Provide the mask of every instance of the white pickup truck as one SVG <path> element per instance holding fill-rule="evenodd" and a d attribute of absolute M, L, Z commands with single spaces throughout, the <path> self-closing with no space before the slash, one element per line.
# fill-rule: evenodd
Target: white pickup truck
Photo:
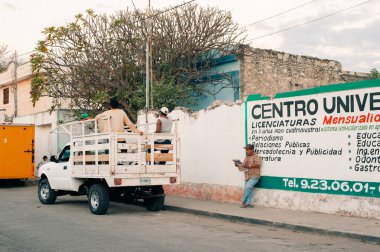
<path fill-rule="evenodd" d="M 50 162 L 42 166 L 39 170 L 38 196 L 41 204 L 53 204 L 58 196 L 65 195 L 87 195 L 90 211 L 94 214 L 101 215 L 107 212 L 110 199 L 116 198 L 131 202 L 142 199 L 147 209 L 151 211 L 159 211 L 163 207 L 165 196 L 162 185 L 180 184 L 179 141 L 177 134 L 163 134 L 147 133 L 142 135 L 131 133 L 116 133 L 112 132 L 98 133 L 97 121 L 91 120 L 60 124 L 59 128 L 69 136 L 69 143 L 65 146 L 57 157 L 51 157 Z M 158 144 L 153 142 L 158 139 L 166 139 L 171 140 L 171 144 Z"/>

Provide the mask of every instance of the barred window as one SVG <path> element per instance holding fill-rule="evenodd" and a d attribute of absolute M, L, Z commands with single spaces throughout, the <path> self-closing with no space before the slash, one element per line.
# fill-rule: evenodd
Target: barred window
<path fill-rule="evenodd" d="M 9 102 L 9 88 L 5 88 L 4 90 L 3 88 L 3 104 L 8 104 Z"/>

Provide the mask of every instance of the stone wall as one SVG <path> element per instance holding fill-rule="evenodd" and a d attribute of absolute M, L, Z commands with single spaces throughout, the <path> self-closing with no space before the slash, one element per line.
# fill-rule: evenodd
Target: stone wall
<path fill-rule="evenodd" d="M 263 95 L 272 97 L 277 93 L 320 86 L 322 85 L 345 82 L 342 76 L 342 64 L 336 61 L 305 56 L 289 54 L 284 52 L 254 48 L 247 46 L 243 50 L 244 53 L 240 56 L 241 60 L 240 72 L 241 98 L 251 94 L 260 93 Z"/>
<path fill-rule="evenodd" d="M 343 71 L 342 73 L 342 77 L 343 81 L 348 82 L 355 82 L 360 81 L 367 80 L 371 79 L 371 75 L 369 73 L 365 73 L 349 71 Z"/>

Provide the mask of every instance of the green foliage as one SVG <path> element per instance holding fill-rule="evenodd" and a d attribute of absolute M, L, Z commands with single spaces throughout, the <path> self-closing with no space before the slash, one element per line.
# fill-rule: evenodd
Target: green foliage
<path fill-rule="evenodd" d="M 169 80 L 161 83 L 154 83 L 153 88 L 153 99 L 155 108 L 159 108 L 165 106 L 172 110 L 177 106 L 185 106 L 194 105 L 196 101 L 191 95 L 194 91 L 194 87 L 190 85 L 178 85 L 173 81 Z M 135 92 L 133 96 L 129 100 L 130 103 L 133 109 L 137 110 L 145 107 L 145 86 L 141 85 Z"/>
<path fill-rule="evenodd" d="M 223 55 L 237 52 L 238 44 L 243 43 L 239 36 L 243 33 L 232 20 L 231 14 L 214 8 L 202 8 L 194 4 L 161 13 L 163 10 L 153 10 L 152 27 L 146 21 L 145 12 L 133 11 L 126 11 L 118 12 L 112 15 L 100 15 L 91 10 L 87 10 L 84 14 L 77 14 L 72 22 L 64 26 L 56 27 L 52 26 L 44 29 L 45 39 L 38 42 L 36 49 L 37 53 L 32 55 L 31 62 L 34 76 L 32 80 L 32 99 L 34 103 L 42 96 L 49 96 L 54 98 L 52 109 L 60 106 L 64 100 L 68 101 L 71 107 L 84 111 L 92 111 L 104 108 L 110 97 L 118 97 L 129 114 L 145 107 L 145 87 L 144 83 L 145 69 L 145 45 L 148 28 L 152 31 L 153 98 L 155 108 L 166 106 L 172 108 L 179 105 L 185 106 L 195 102 L 193 95 L 202 93 L 199 87 L 192 84 L 192 80 L 196 79 L 210 68 L 212 62 L 217 55 Z"/>
<path fill-rule="evenodd" d="M 380 74 L 378 70 L 375 68 L 373 68 L 370 73 L 371 78 L 375 79 L 380 78 Z"/>

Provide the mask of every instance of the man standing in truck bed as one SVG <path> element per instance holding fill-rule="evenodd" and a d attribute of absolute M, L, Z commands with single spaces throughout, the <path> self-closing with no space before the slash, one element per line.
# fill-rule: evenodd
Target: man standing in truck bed
<path fill-rule="evenodd" d="M 169 116 L 168 118 L 169 109 L 166 107 L 162 107 L 159 112 L 160 114 L 158 120 L 157 118 L 156 127 L 155 133 L 165 133 L 169 134 L 171 133 L 173 121 L 172 120 Z M 171 140 L 165 139 L 157 139 L 154 143 L 154 144 L 158 144 L 165 145 L 171 144 Z M 168 150 L 161 150 L 161 153 L 167 153 L 170 151 Z M 165 160 L 158 163 L 161 164 L 166 164 Z"/>
<path fill-rule="evenodd" d="M 110 110 L 108 110 L 96 116 L 95 119 L 97 120 L 100 134 L 101 133 L 108 132 L 108 131 L 113 132 L 124 132 L 124 126 L 128 126 L 132 131 L 132 132 L 137 133 L 141 135 L 143 134 L 143 132 L 137 129 L 133 123 L 131 121 L 125 112 L 121 109 L 119 109 L 119 102 L 115 99 L 114 98 L 110 100 Z M 110 121 L 110 130 L 108 127 L 108 117 Z"/>

